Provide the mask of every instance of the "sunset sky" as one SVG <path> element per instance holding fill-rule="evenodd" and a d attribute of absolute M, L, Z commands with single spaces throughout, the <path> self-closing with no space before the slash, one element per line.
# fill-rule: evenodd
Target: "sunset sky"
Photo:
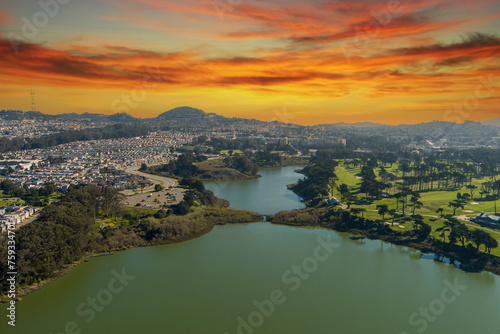
<path fill-rule="evenodd" d="M 367 121 L 394 124 L 440 120 L 462 122 L 467 119 L 481 121 L 500 116 L 500 4 L 498 0 L 455 0 L 317 1 L 195 0 L 171 1 L 149 0 L 3 0 L 0 5 L 0 109 L 31 110 L 30 90 L 34 89 L 37 110 L 45 113 L 88 112 L 108 114 L 127 112 L 136 117 L 153 117 L 177 106 L 191 106 L 221 115 L 308 124 Z"/>

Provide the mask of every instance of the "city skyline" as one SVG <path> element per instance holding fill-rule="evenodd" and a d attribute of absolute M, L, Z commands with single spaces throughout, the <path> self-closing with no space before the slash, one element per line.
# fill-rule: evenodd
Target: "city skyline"
<path fill-rule="evenodd" d="M 343 122 L 372 122 L 389 124 L 416 123 L 437 120 L 460 122 L 467 120 L 484 121 L 498 116 L 500 38 L 496 32 L 500 26 L 500 5 L 493 1 L 434 1 L 315 1 L 307 4 L 291 1 L 280 1 L 272 4 L 255 1 L 188 1 L 178 4 L 173 2 L 128 0 L 120 2 L 100 0 L 83 3 L 65 0 L 8 2 L 0 7 L 0 70 L 3 74 L 0 83 L 1 109 L 29 110 L 31 105 L 30 90 L 35 90 L 37 110 L 49 114 L 89 112 L 107 114 L 126 112 L 137 118 L 150 118 L 176 107 L 186 105 L 228 117 L 253 118 L 266 121 L 275 120 L 306 125 Z"/>

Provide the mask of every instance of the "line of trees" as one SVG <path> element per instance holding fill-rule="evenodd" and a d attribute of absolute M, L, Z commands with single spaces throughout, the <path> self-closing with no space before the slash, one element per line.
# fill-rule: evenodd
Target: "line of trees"
<path fill-rule="evenodd" d="M 445 243 L 448 236 L 448 243 L 451 244 L 460 243 L 464 247 L 469 247 L 468 242 L 471 242 L 475 245 L 476 251 L 479 251 L 481 246 L 484 246 L 484 252 L 489 254 L 493 248 L 497 248 L 498 244 L 497 240 L 492 235 L 485 231 L 480 229 L 475 229 L 471 230 L 462 222 L 454 218 L 450 218 L 444 222 L 442 226 L 436 229 L 436 232 L 440 232 L 440 236 Z"/>
<path fill-rule="evenodd" d="M 28 189 L 18 186 L 10 180 L 6 179 L 0 182 L 0 190 L 6 195 L 11 196 L 18 197 L 25 201 L 27 205 L 38 206 L 42 206 L 47 203 L 47 198 L 58 190 L 54 183 L 45 183 L 42 188 L 38 189 Z"/>
<path fill-rule="evenodd" d="M 117 216 L 122 209 L 123 197 L 115 190 L 108 187 L 84 187 L 71 192 L 59 202 L 48 206 L 42 210 L 38 219 L 34 222 L 21 227 L 16 233 L 17 279 L 19 285 L 29 285 L 54 276 L 59 271 L 67 265 L 79 260 L 87 253 L 92 250 L 92 236 L 98 216 Z M 6 239 L 4 235 L 0 239 L 0 257 L 6 258 Z M 7 269 L 5 261 L 0 261 L 0 275 L 3 281 L 6 277 Z"/>

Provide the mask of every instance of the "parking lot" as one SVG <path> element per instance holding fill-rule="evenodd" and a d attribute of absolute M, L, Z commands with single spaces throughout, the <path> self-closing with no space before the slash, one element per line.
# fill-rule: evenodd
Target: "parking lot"
<path fill-rule="evenodd" d="M 184 197 L 184 193 L 188 190 L 181 188 L 173 188 L 169 190 L 166 189 L 162 191 L 158 192 L 150 192 L 126 197 L 126 203 L 131 206 L 137 206 L 137 204 L 144 206 L 155 208 L 160 208 L 164 205 L 174 205 L 180 203 Z"/>

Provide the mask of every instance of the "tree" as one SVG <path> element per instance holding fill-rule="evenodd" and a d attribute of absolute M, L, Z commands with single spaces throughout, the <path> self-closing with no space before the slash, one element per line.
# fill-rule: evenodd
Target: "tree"
<path fill-rule="evenodd" d="M 361 213 L 363 218 L 363 213 L 366 212 L 366 209 L 362 208 L 351 208 L 350 210 L 352 214 L 356 215 L 356 216 L 360 214 Z"/>
<path fill-rule="evenodd" d="M 396 199 L 396 203 L 397 205 L 396 210 L 399 210 L 399 203 L 403 195 L 401 192 L 397 192 L 399 193 L 394 194 L 394 196 Z"/>
<path fill-rule="evenodd" d="M 393 209 L 389 210 L 388 214 L 389 212 L 389 214 L 392 218 L 392 227 L 394 224 L 394 220 L 397 215 L 397 211 L 396 209 Z"/>
<path fill-rule="evenodd" d="M 123 208 L 124 195 L 120 193 L 114 189 L 106 186 L 101 188 L 102 195 L 99 199 L 100 207 L 105 215 L 107 217 L 111 215 L 115 216 L 115 221 L 117 220 L 117 216 Z"/>
<path fill-rule="evenodd" d="M 440 216 L 438 217 L 442 217 L 443 215 L 443 213 L 444 209 L 442 208 L 438 208 L 435 212 Z"/>
<path fill-rule="evenodd" d="M 488 233 L 488 237 L 485 238 L 484 243 L 485 248 L 485 252 L 487 251 L 489 255 L 491 253 L 491 249 L 493 248 L 497 248 L 498 247 L 498 243 L 496 239 L 494 238 L 489 234 Z"/>
<path fill-rule="evenodd" d="M 53 194 L 53 193 L 57 191 L 57 189 L 56 185 L 52 182 L 48 182 L 44 184 L 44 187 L 40 190 L 40 194 L 43 196 L 49 196 Z"/>
<path fill-rule="evenodd" d="M 368 211 L 364 208 L 360 208 L 360 211 L 363 218 L 364 218 L 364 212 Z"/>
<path fill-rule="evenodd" d="M 154 188 L 156 192 L 159 192 L 165 189 L 164 186 L 163 186 L 160 184 L 156 184 Z"/>
<path fill-rule="evenodd" d="M 355 203 L 358 198 L 357 197 L 357 196 L 350 194 L 352 193 L 347 193 L 349 194 L 346 194 L 344 200 L 343 200 L 346 205 L 347 205 L 347 209 L 349 209 L 351 205 Z"/>
<path fill-rule="evenodd" d="M 340 193 L 341 194 L 349 192 L 349 188 L 347 184 L 343 183 L 338 187 L 338 189 Z"/>
<path fill-rule="evenodd" d="M 466 188 L 469 189 L 470 193 L 470 199 L 473 200 L 473 196 L 475 192 L 475 191 L 477 188 L 477 186 L 473 185 L 467 185 Z"/>
<path fill-rule="evenodd" d="M 147 165 L 144 163 L 142 163 L 140 169 L 139 167 L 139 171 L 146 171 L 147 169 Z"/>
<path fill-rule="evenodd" d="M 161 209 L 162 210 L 157 211 L 154 215 L 155 218 L 159 219 L 164 218 L 168 216 L 168 214 L 165 210 Z"/>
<path fill-rule="evenodd" d="M 143 180 L 142 179 L 139 183 L 139 185 L 141 189 L 141 194 L 142 194 L 144 189 L 147 185 L 147 182 Z"/>
<path fill-rule="evenodd" d="M 492 187 L 493 185 L 491 181 L 486 181 L 488 182 L 483 182 L 481 185 L 481 190 L 480 195 L 481 193 L 481 200 L 483 196 L 488 194 L 492 191 Z"/>
<path fill-rule="evenodd" d="M 403 161 L 400 165 L 399 168 L 402 172 L 402 176 L 403 180 L 405 178 L 405 174 L 409 172 L 410 170 L 410 168 L 407 161 Z"/>
<path fill-rule="evenodd" d="M 389 211 L 388 206 L 385 204 L 380 204 L 382 205 L 377 205 L 376 208 L 378 209 L 378 213 L 382 218 L 383 221 L 386 213 L 387 214 Z"/>
<path fill-rule="evenodd" d="M 190 191 L 186 193 L 184 197 L 183 202 L 185 202 L 187 206 L 191 207 L 190 206 L 194 205 L 195 198 L 196 198 L 193 192 L 191 191 Z"/>
<path fill-rule="evenodd" d="M 440 227 L 435 230 L 437 232 L 441 232 L 439 236 L 443 238 L 443 242 L 446 242 L 446 232 L 450 233 L 454 227 L 455 222 L 448 220 L 443 223 L 443 226 Z"/>
<path fill-rule="evenodd" d="M 455 216 L 456 212 L 457 209 L 459 208 L 463 209 L 464 208 L 463 204 L 455 200 L 456 201 L 449 202 L 448 207 L 453 209 L 453 216 Z"/>
<path fill-rule="evenodd" d="M 387 183 L 387 182 L 389 175 L 389 174 L 386 169 L 382 166 L 381 166 L 379 171 L 379 175 L 381 178 L 383 183 Z"/>
<path fill-rule="evenodd" d="M 361 213 L 361 208 L 351 208 L 350 211 L 352 214 L 356 216 Z"/>
<path fill-rule="evenodd" d="M 421 208 L 423 205 L 423 203 L 419 201 L 420 196 L 421 195 L 417 193 L 413 193 L 411 198 L 410 201 L 412 202 L 413 206 L 412 211 L 412 215 L 415 215 L 415 211 L 417 208 Z"/>
<path fill-rule="evenodd" d="M 479 251 L 480 246 L 486 243 L 489 237 L 491 237 L 488 233 L 483 230 L 479 229 L 474 229 L 470 234 L 470 238 L 473 243 L 476 244 L 476 250 Z M 486 247 L 485 250 L 486 252 Z"/>
<path fill-rule="evenodd" d="M 405 213 L 405 209 L 407 202 L 407 196 L 411 194 L 412 194 L 411 188 L 403 186 L 401 189 L 401 196 L 402 208 L 403 216 Z"/>
<path fill-rule="evenodd" d="M 414 229 L 414 235 L 418 237 L 420 239 L 425 240 L 430 234 L 432 230 L 430 225 L 424 222 L 423 217 L 420 215 L 412 215 L 411 218 Z"/>
<path fill-rule="evenodd" d="M 347 205 L 347 209 L 349 209 L 352 204 L 357 200 L 357 197 L 352 194 L 349 190 L 349 187 L 344 183 L 342 183 L 338 188 L 339 191 L 341 196 L 341 201 L 345 203 Z"/>
<path fill-rule="evenodd" d="M 465 244 L 470 238 L 470 232 L 467 226 L 462 222 L 455 218 L 450 218 L 449 221 L 453 223 L 449 226 L 451 227 L 451 231 L 449 234 L 449 243 L 455 244 L 459 240 L 463 248 L 464 246 L 465 248 Z"/>

